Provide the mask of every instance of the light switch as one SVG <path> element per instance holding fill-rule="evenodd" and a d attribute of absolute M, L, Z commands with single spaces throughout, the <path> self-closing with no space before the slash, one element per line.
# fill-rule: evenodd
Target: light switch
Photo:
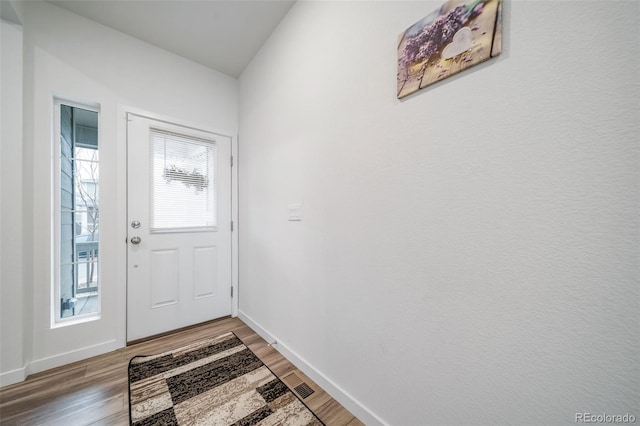
<path fill-rule="evenodd" d="M 292 204 L 288 204 L 288 221 L 301 221 L 301 204 L 299 203 L 296 203 Z"/>

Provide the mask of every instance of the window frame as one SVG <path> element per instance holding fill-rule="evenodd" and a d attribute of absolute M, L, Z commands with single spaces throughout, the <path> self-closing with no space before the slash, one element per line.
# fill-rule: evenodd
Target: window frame
<path fill-rule="evenodd" d="M 174 142 L 183 139 L 183 142 L 205 146 L 209 149 L 213 149 L 213 176 L 212 180 L 213 184 L 212 190 L 213 202 L 212 213 L 213 225 L 197 226 L 154 227 L 156 219 L 155 215 L 156 197 L 154 175 L 151 175 L 149 181 L 149 218 L 150 226 L 149 230 L 150 234 L 166 234 L 179 233 L 202 232 L 218 232 L 218 203 L 217 180 L 216 174 L 218 165 L 218 143 L 216 139 L 193 135 L 185 132 L 181 133 L 172 130 L 168 130 L 158 126 L 152 126 L 149 130 L 149 136 L 150 140 L 149 147 L 149 163 L 151 171 L 155 166 L 155 161 L 154 154 L 155 150 L 154 141 L 154 133 L 157 135 L 165 135 L 165 137 L 172 137 Z"/>
<path fill-rule="evenodd" d="M 97 113 L 97 141 L 98 153 L 101 149 L 101 114 L 100 104 L 84 103 L 69 100 L 64 98 L 53 97 L 53 135 L 52 176 L 51 223 L 51 271 L 52 275 L 50 301 L 50 318 L 51 328 L 67 326 L 101 319 L 102 303 L 102 295 L 101 284 L 98 288 L 97 303 L 98 307 L 96 312 L 79 315 L 74 315 L 63 318 L 60 300 L 61 290 L 61 205 L 61 124 L 61 106 L 67 106 Z M 98 244 L 98 265 L 100 265 L 100 259 L 102 251 L 102 245 L 99 239 Z M 97 277 L 98 283 L 101 283 L 102 268 L 98 266 Z M 101 185 L 99 180 L 97 190 L 99 194 Z M 98 156 L 98 167 L 103 163 Z"/>

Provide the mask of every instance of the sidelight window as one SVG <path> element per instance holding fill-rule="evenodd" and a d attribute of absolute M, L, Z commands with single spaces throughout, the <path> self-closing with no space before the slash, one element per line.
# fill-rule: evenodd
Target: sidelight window
<path fill-rule="evenodd" d="M 55 231 L 55 258 L 54 303 L 55 323 L 73 318 L 96 316 L 100 310 L 99 261 L 100 219 L 99 172 L 99 152 L 98 111 L 89 107 L 75 105 L 61 101 L 56 101 L 56 159 L 54 165 L 56 188 L 54 215 L 56 222 Z"/>

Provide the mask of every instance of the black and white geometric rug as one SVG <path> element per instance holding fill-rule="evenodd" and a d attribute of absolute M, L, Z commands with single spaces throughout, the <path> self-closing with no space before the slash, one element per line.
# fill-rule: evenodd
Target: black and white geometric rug
<path fill-rule="evenodd" d="M 136 356 L 129 362 L 129 395 L 130 421 L 132 425 L 275 425 L 314 426 L 323 424 L 242 342 L 230 332 L 214 338 L 197 342 L 170 352 L 149 356 Z"/>

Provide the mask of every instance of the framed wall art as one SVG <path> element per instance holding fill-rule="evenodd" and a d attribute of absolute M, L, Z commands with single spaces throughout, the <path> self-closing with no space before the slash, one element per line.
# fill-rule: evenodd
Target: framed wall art
<path fill-rule="evenodd" d="M 399 35 L 398 48 L 397 97 L 402 98 L 430 85 L 487 60 L 500 54 L 502 47 L 502 0 L 449 0 L 438 9 L 414 24 Z"/>

